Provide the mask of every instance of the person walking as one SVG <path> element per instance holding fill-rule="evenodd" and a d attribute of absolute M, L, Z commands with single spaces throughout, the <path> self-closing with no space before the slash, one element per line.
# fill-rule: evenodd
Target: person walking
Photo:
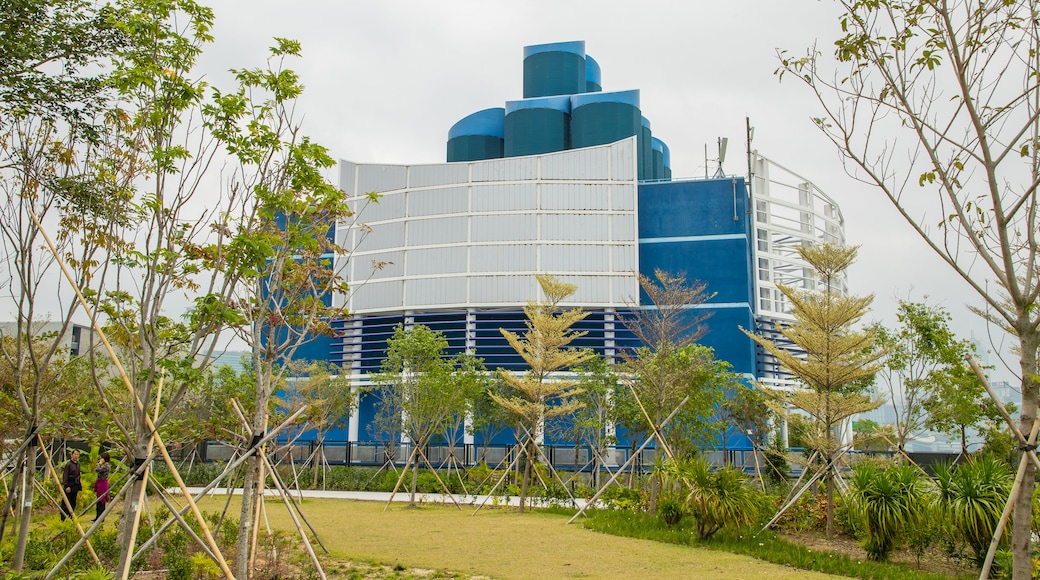
<path fill-rule="evenodd" d="M 95 469 L 96 477 L 93 488 L 97 497 L 96 506 L 96 516 L 94 521 L 101 519 L 109 498 L 108 496 L 109 488 L 109 476 L 111 471 L 110 458 L 110 454 L 106 451 L 99 454 L 97 465 Z"/>
<path fill-rule="evenodd" d="M 67 501 L 62 501 L 60 519 L 63 520 L 67 517 L 71 517 L 75 514 L 78 494 L 82 488 L 80 466 L 79 462 L 80 450 L 73 450 L 71 458 L 64 466 L 62 478 L 62 483 Z"/>

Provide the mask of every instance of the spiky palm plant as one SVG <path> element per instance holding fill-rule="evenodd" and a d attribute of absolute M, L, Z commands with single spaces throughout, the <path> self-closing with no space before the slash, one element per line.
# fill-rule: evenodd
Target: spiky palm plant
<path fill-rule="evenodd" d="M 945 516 L 967 543 L 974 553 L 976 560 L 980 562 L 984 559 L 1010 490 L 1013 478 L 1010 469 L 1003 463 L 989 455 L 977 458 L 971 458 L 966 462 L 955 467 L 940 465 L 936 470 L 939 506 Z M 1003 534 L 1004 543 L 1008 534 Z"/>
<path fill-rule="evenodd" d="M 903 530 L 915 525 L 922 515 L 927 499 L 927 492 L 918 472 L 910 465 L 895 466 L 879 469 L 870 463 L 856 466 L 853 472 L 852 482 L 855 490 L 855 503 L 861 512 L 867 535 L 863 547 L 871 560 L 886 561 L 901 539 Z"/>
<path fill-rule="evenodd" d="M 686 513 L 693 515 L 696 520 L 699 539 L 706 539 L 727 525 L 741 526 L 750 524 L 758 514 L 759 504 L 756 491 L 748 485 L 746 476 L 740 471 L 730 466 L 715 470 L 704 458 L 697 457 L 692 459 L 666 460 L 660 469 L 667 485 L 677 489 L 677 496 L 684 504 Z"/>

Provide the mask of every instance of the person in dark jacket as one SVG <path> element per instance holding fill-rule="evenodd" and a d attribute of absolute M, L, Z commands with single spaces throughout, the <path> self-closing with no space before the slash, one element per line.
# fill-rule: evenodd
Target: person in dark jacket
<path fill-rule="evenodd" d="M 65 464 L 62 477 L 62 485 L 68 502 L 62 501 L 60 519 L 62 520 L 75 514 L 78 494 L 82 489 L 79 459 L 80 455 L 80 450 L 74 450 L 69 461 Z"/>
<path fill-rule="evenodd" d="M 109 477 L 111 470 L 109 453 L 107 451 L 99 454 L 97 465 L 95 469 L 96 477 L 94 484 L 94 491 L 97 497 L 95 521 L 101 518 L 109 498 L 108 496 L 109 488 Z"/>

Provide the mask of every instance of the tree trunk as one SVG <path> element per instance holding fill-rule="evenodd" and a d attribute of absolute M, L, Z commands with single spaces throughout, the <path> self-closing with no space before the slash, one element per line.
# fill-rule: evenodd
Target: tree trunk
<path fill-rule="evenodd" d="M 1013 557 L 1013 578 L 1017 580 L 1029 580 L 1032 576 L 1033 562 L 1031 556 L 1031 533 L 1032 501 L 1035 485 L 1036 468 L 1033 462 L 1026 461 L 1022 483 L 1014 506 L 1012 528 L 1011 546 Z M 1021 385 L 1022 407 L 1020 418 L 1020 429 L 1023 434 L 1030 434 L 1037 412 L 1039 379 L 1037 365 L 1037 352 L 1040 347 L 1040 331 L 1035 328 L 1019 332 L 1021 348 L 1020 360 L 1022 381 Z"/>
<path fill-rule="evenodd" d="M 144 508 L 138 498 L 142 497 L 142 492 L 146 485 L 147 479 L 147 471 L 133 482 L 125 497 L 122 514 L 119 522 L 117 540 L 120 545 L 120 553 L 116 570 L 126 570 L 133 556 L 136 541 L 131 542 L 134 528 L 139 519 L 139 512 Z M 148 429 L 143 427 L 143 420 L 141 420 L 137 432 L 133 455 L 135 460 L 131 470 L 136 470 L 138 463 L 146 461 L 149 455 L 149 443 L 151 439 Z"/>
<path fill-rule="evenodd" d="M 410 463 L 406 468 L 410 467 L 412 470 L 410 488 L 410 494 L 409 507 L 415 507 L 415 499 L 417 488 L 417 481 L 419 465 L 418 458 L 419 460 L 419 451 L 421 447 L 417 445 L 416 448 L 411 455 L 411 459 Z"/>
<path fill-rule="evenodd" d="M 519 501 L 519 512 L 524 514 L 527 495 L 532 473 L 533 465 L 533 459 L 536 443 L 532 437 L 529 437 L 523 448 L 525 450 L 522 458 L 525 462 L 523 475 L 521 483 L 521 491 Z"/>
<path fill-rule="evenodd" d="M 38 453 L 36 444 L 30 443 L 25 452 L 24 456 L 25 460 L 21 472 L 23 485 L 20 496 L 21 504 L 19 519 L 19 531 L 15 551 L 12 558 L 11 569 L 17 571 L 21 571 L 24 564 L 24 556 L 28 538 L 32 512 L 35 471 L 35 467 Z"/>
<path fill-rule="evenodd" d="M 319 469 L 324 470 L 323 445 L 323 436 L 320 432 L 318 435 L 317 445 L 315 450 L 312 482 L 311 487 L 313 489 L 317 489 L 319 475 Z"/>
<path fill-rule="evenodd" d="M 250 549 L 251 545 L 254 508 L 254 502 L 260 500 L 261 478 L 261 459 L 258 453 L 253 453 L 246 462 L 246 471 L 243 482 L 238 535 L 236 545 L 235 572 L 236 578 L 245 579 L 249 578 Z M 272 380 L 269 374 L 265 377 L 258 374 L 257 396 L 252 424 L 252 439 L 250 446 L 265 434 L 267 425 L 268 409 L 270 397 L 268 387 Z"/>
<path fill-rule="evenodd" d="M 253 521 L 255 490 L 259 477 L 260 459 L 255 452 L 246 462 L 246 470 L 243 483 L 239 520 L 239 527 L 236 545 L 235 572 L 236 578 L 245 579 L 249 577 L 249 550 L 251 541 Z"/>

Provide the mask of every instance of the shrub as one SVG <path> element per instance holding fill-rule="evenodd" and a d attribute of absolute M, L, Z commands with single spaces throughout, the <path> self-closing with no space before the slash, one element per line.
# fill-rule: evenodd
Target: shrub
<path fill-rule="evenodd" d="M 706 539 L 727 525 L 744 526 L 751 524 L 757 516 L 759 504 L 757 491 L 747 485 L 747 477 L 740 471 L 731 467 L 713 470 L 707 460 L 702 458 L 665 461 L 662 470 L 666 483 L 677 488 L 677 497 L 681 500 L 684 510 L 695 518 L 699 539 Z"/>
<path fill-rule="evenodd" d="M 866 537 L 863 546 L 870 560 L 886 561 L 899 543 L 905 529 L 914 527 L 921 521 L 923 507 L 928 499 L 918 471 L 912 466 L 907 465 L 879 468 L 872 464 L 860 464 L 853 471 L 852 479 L 858 511 L 861 515 Z"/>
<path fill-rule="evenodd" d="M 674 499 L 667 498 L 658 503 L 658 514 L 667 527 L 671 528 L 679 523 L 685 515 L 682 504 Z"/>
<path fill-rule="evenodd" d="M 1010 490 L 1012 475 L 1006 464 L 991 456 L 974 457 L 954 468 L 944 465 L 937 466 L 935 474 L 938 491 L 938 503 L 943 515 L 973 551 L 977 562 L 983 562 Z M 1006 543 L 1008 534 L 1004 533 L 1001 543 Z"/>

